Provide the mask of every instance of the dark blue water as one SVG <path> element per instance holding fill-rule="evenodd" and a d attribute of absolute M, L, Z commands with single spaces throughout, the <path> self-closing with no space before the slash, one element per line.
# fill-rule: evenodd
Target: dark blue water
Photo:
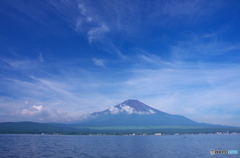
<path fill-rule="evenodd" d="M 240 134 L 231 135 L 229 135 L 176 135 L 154 136 L 72 136 L 50 135 L 0 135 L 0 157 L 3 158 L 7 157 L 14 158 L 43 158 L 47 157 L 52 158 L 90 158 L 94 157 L 107 158 L 116 158 L 121 157 L 132 158 L 165 158 L 169 157 L 184 158 L 191 158 L 195 157 L 204 158 L 209 157 L 214 158 L 221 157 L 240 158 L 240 154 L 231 155 L 221 154 L 210 155 L 210 149 L 221 150 L 237 150 L 240 152 Z"/>

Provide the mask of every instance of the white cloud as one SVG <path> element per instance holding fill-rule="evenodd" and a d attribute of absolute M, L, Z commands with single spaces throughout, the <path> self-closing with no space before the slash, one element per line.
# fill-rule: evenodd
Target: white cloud
<path fill-rule="evenodd" d="M 134 113 L 134 109 L 129 106 L 125 105 L 121 105 L 120 108 L 121 106 L 121 111 L 125 111 L 127 114 L 131 114 Z"/>
<path fill-rule="evenodd" d="M 149 112 L 151 114 L 155 114 L 157 112 L 154 112 L 154 111 L 150 109 Z"/>
<path fill-rule="evenodd" d="M 118 114 L 120 111 L 118 108 L 114 107 L 110 107 L 109 110 L 111 114 Z"/>
<path fill-rule="evenodd" d="M 43 109 L 43 106 L 41 105 L 34 105 L 28 109 L 22 109 L 20 112 L 21 115 L 35 115 L 41 113 Z"/>
<path fill-rule="evenodd" d="M 86 9 L 84 4 L 82 3 L 80 4 L 78 4 L 78 8 L 79 8 L 82 15 L 87 16 L 87 9 Z"/>
<path fill-rule="evenodd" d="M 105 67 L 104 60 L 102 59 L 93 58 L 93 60 L 94 64 L 98 66 Z"/>

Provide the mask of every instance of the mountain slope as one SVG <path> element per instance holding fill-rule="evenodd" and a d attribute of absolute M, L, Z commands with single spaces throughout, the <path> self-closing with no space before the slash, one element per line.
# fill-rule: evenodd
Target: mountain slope
<path fill-rule="evenodd" d="M 203 124 L 193 121 L 183 116 L 177 115 L 173 115 L 160 111 L 149 106 L 137 100 L 126 100 L 120 104 L 100 112 L 96 112 L 92 113 L 88 119 L 84 120 L 80 123 L 81 125 L 90 127 L 91 126 L 203 126 Z"/>

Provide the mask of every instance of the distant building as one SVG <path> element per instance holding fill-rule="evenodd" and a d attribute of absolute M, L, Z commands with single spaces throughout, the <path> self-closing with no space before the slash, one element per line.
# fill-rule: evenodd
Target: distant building
<path fill-rule="evenodd" d="M 163 135 L 160 133 L 155 133 L 155 135 Z"/>

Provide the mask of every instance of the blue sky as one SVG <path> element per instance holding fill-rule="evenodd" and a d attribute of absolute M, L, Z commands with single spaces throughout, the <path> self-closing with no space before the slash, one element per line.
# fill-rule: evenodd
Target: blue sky
<path fill-rule="evenodd" d="M 134 0 L 87 0 L 83 1 L 65 0 L 44 0 L 38 1 L 0 0 L 0 121 L 27 121 L 50 122 L 67 122 L 81 119 L 82 115 L 106 109 L 128 99 L 137 99 L 151 106 L 167 113 L 183 115 L 196 121 L 219 124 L 240 126 L 240 30 L 240 2 L 236 0 L 229 1 L 215 0 L 210 1 L 188 0 L 158 0 L 154 1 Z"/>

